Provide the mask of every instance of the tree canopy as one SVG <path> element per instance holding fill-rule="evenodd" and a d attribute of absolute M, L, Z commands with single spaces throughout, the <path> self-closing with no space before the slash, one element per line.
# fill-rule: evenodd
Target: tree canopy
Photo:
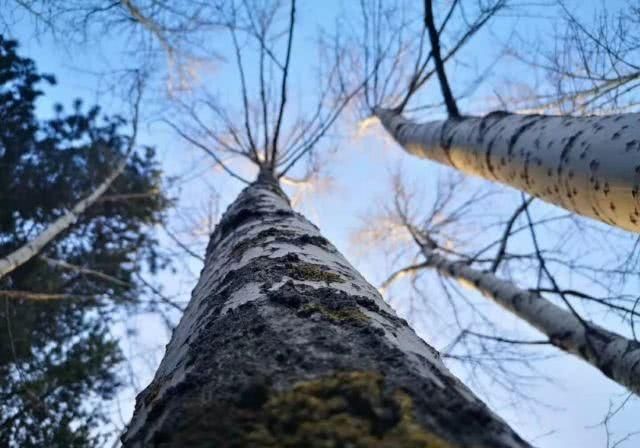
<path fill-rule="evenodd" d="M 49 244 L 35 257 L 0 279 L 0 334 L 7 343 L 0 345 L 0 446 L 93 446 L 100 441 L 94 430 L 105 413 L 101 401 L 113 396 L 120 384 L 116 369 L 122 358 L 117 342 L 109 333 L 109 321 L 114 318 L 113 308 L 134 309 L 140 302 L 139 275 L 147 270 L 154 272 L 166 264 L 157 251 L 151 226 L 161 222 L 168 201 L 162 192 L 161 175 L 153 148 L 145 147 L 130 156 L 124 171 L 99 200 L 82 215 L 73 226 Z M 95 188 L 124 156 L 131 142 L 125 128 L 127 121 L 119 116 L 105 117 L 97 106 L 87 109 L 76 99 L 70 112 L 57 105 L 54 118 L 43 120 L 37 117 L 37 104 L 45 86 L 56 84 L 53 76 L 39 73 L 33 61 L 20 56 L 17 42 L 0 36 L 0 228 L 0 257 L 30 242 L 33 237 Z"/>

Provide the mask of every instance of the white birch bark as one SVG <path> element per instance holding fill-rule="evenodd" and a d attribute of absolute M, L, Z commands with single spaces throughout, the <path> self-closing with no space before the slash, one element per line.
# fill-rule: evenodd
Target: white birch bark
<path fill-rule="evenodd" d="M 468 117 L 423 123 L 416 123 L 389 109 L 379 109 L 375 113 L 385 128 L 408 153 L 456 168 L 463 172 L 508 185 L 563 208 L 634 232 L 640 232 L 640 114 L 635 113 L 606 116 L 574 117 L 564 116 L 521 115 L 495 111 L 483 117 Z"/>
<path fill-rule="evenodd" d="M 5 257 L 0 260 L 0 278 L 6 275 L 28 261 L 39 253 L 44 247 L 69 228 L 76 222 L 79 216 L 95 203 L 125 169 L 128 159 L 129 152 L 109 175 L 91 194 L 74 205 L 73 208 L 49 225 L 39 234 L 35 238 Z"/>
<path fill-rule="evenodd" d="M 425 255 L 427 259 L 426 265 L 436 269 L 443 275 L 461 280 L 472 286 L 499 305 L 527 322 L 546 336 L 553 345 L 580 358 L 595 367 L 608 377 L 640 396 L 640 343 L 607 330 L 589 321 L 583 320 L 570 311 L 558 306 L 537 293 L 520 288 L 512 282 L 501 279 L 491 272 L 486 272 L 475 269 L 464 263 L 450 260 L 429 250 Z"/>
<path fill-rule="evenodd" d="M 383 446 L 529 447 L 445 368 L 437 352 L 418 337 L 403 319 L 398 318 L 377 292 L 319 232 L 318 228 L 291 209 L 289 201 L 277 184 L 266 176 L 247 187 L 227 211 L 211 237 L 202 273 L 186 311 L 166 348 L 166 352 L 151 384 L 138 396 L 133 418 L 122 440 L 125 447 L 232 446 L 262 447 L 283 446 L 379 446 Z M 373 385 L 366 378 L 378 378 Z"/>

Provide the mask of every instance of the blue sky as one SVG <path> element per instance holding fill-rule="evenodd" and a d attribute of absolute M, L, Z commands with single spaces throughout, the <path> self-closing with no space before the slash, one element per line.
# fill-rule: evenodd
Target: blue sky
<path fill-rule="evenodd" d="M 379 252 L 354 245 L 353 232 L 362 225 L 361 217 L 390 195 L 390 173 L 401 166 L 407 177 L 423 188 L 425 204 L 432 201 L 435 182 L 447 170 L 432 163 L 408 156 L 375 129 L 358 137 L 353 121 L 344 120 L 319 147 L 327 163 L 322 174 L 332 179 L 331 189 L 306 196 L 300 208 L 373 284 L 378 284 L 389 274 L 390 264 Z M 496 399 L 490 403 L 498 413 L 536 446 L 552 448 L 569 446 L 604 447 L 606 435 L 602 427 L 594 427 L 605 415 L 611 399 L 619 400 L 623 391 L 589 366 L 569 356 L 560 355 L 540 363 L 539 368 L 557 379 L 555 384 L 541 384 L 529 392 L 545 405 Z M 55 102 L 70 106 L 73 98 L 82 97 L 86 104 L 100 103 L 106 113 L 127 113 L 124 103 L 106 87 L 110 78 L 95 74 L 132 64 L 131 55 L 127 53 L 128 37 L 111 35 L 87 45 L 68 44 L 63 35 L 55 39 L 46 34 L 36 37 L 32 21 L 24 20 L 10 31 L 20 40 L 22 53 L 34 59 L 41 71 L 55 74 L 59 85 L 46 89 L 47 95 L 39 104 L 41 116 L 51 114 Z M 475 74 L 487 71 L 490 75 L 469 100 L 461 101 L 462 110 L 479 113 L 487 109 L 490 97 L 505 76 L 533 82 L 533 74 L 523 72 L 522 67 L 508 59 L 497 59 L 503 44 L 514 38 L 514 31 L 529 37 L 550 35 L 556 25 L 553 14 L 545 9 L 543 14 L 524 18 L 500 17 L 473 41 L 448 69 L 454 91 L 464 90 Z M 159 82 L 147 91 L 140 142 L 157 146 L 165 174 L 176 175 L 197 167 L 202 174 L 184 185 L 179 195 L 179 211 L 204 208 L 212 188 L 220 195 L 220 212 L 232 201 L 242 185 L 224 174 L 208 167 L 212 163 L 201 152 L 189 147 L 159 121 L 165 109 L 163 83 Z M 318 2 L 300 1 L 292 77 L 292 108 L 304 109 L 313 99 L 317 59 L 314 43 L 319 26 L 332 31 L 336 18 L 355 4 L 336 0 Z M 158 318 L 148 315 L 137 315 L 113 329 L 115 335 L 123 338 L 124 352 L 133 355 L 140 386 L 146 385 L 169 337 Z M 201 84 L 218 91 L 233 103 L 238 95 L 238 78 L 234 68 L 225 59 L 200 66 Z M 180 293 L 186 297 L 200 269 L 197 261 L 184 259 L 177 275 L 166 274 L 158 278 L 167 294 Z M 428 319 L 409 315 L 405 299 L 410 293 L 406 286 L 400 285 L 393 290 L 393 303 L 399 313 L 415 323 L 416 331 L 438 347 L 437 325 L 431 326 Z M 613 427 L 618 435 L 640 430 L 638 418 L 640 407 L 636 399 L 614 420 Z M 133 393 L 128 389 L 119 397 L 122 419 L 127 422 L 133 406 Z M 519 195 L 509 193 L 487 206 L 495 210 L 508 210 Z M 506 326 L 520 329 L 525 326 L 498 310 L 491 310 Z M 601 2 L 581 2 L 580 13 L 589 18 Z M 127 327 L 137 328 L 140 336 L 129 341 L 124 336 Z M 424 94 L 425 101 L 438 98 L 435 84 Z M 185 224 L 174 213 L 170 227 L 181 230 Z M 251 167 L 232 162 L 235 167 L 250 177 Z M 636 438 L 618 446 L 630 448 L 639 444 Z M 442 117 L 441 110 L 425 118 Z M 608 7 L 619 6 L 622 2 L 607 2 Z M 159 230 L 163 243 L 170 244 L 165 235 Z M 222 54 L 228 56 L 229 48 L 223 45 Z M 474 185 L 479 188 L 484 184 L 478 180 Z M 464 371 L 453 369 L 464 378 Z M 186 274 L 185 264 L 193 275 Z"/>

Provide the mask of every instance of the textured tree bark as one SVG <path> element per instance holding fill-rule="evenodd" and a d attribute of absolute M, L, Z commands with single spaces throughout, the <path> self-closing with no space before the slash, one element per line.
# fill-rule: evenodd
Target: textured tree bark
<path fill-rule="evenodd" d="M 123 440 L 124 446 L 287 447 L 351 446 L 356 447 L 529 447 L 444 367 L 437 352 L 420 339 L 403 319 L 398 318 L 376 291 L 319 232 L 316 227 L 292 209 L 286 196 L 270 175 L 264 175 L 245 189 L 228 209 L 211 237 L 202 274 L 182 319 L 172 337 L 154 380 L 137 398 L 135 412 Z"/>
<path fill-rule="evenodd" d="M 497 111 L 482 117 L 466 117 L 418 124 L 406 119 L 399 113 L 386 109 L 380 109 L 375 112 L 385 128 L 406 151 L 419 157 L 427 158 L 471 174 L 511 186 L 546 201 L 577 213 L 635 232 L 640 232 L 640 114 L 626 114 L 601 117 L 571 117 L 531 115 L 520 115 Z"/>
<path fill-rule="evenodd" d="M 520 288 L 512 282 L 500 279 L 495 274 L 474 269 L 464 263 L 453 261 L 429 250 L 425 255 L 427 259 L 426 266 L 434 268 L 444 275 L 462 280 L 471 285 L 498 304 L 530 324 L 548 337 L 551 344 L 582 359 L 595 367 L 608 377 L 640 396 L 640 343 L 609 331 L 591 322 L 580 319 L 575 314 L 556 305 L 539 294 Z"/>

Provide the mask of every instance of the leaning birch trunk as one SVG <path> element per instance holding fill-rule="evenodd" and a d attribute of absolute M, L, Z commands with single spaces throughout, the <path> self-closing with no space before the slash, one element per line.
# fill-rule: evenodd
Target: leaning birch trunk
<path fill-rule="evenodd" d="M 640 343 L 609 331 L 591 322 L 580 319 L 575 314 L 556 305 L 539 294 L 520 288 L 512 282 L 500 279 L 494 273 L 477 270 L 462 262 L 450 260 L 432 251 L 425 251 L 426 262 L 424 266 L 435 268 L 443 275 L 461 280 L 477 289 L 496 303 L 530 324 L 546 336 L 551 344 L 582 359 L 598 369 L 605 375 L 637 395 L 640 395 Z"/>
<path fill-rule="evenodd" d="M 437 352 L 420 339 L 403 319 L 398 318 L 376 291 L 302 215 L 293 212 L 286 196 L 273 179 L 263 175 L 243 191 L 227 211 L 211 237 L 202 274 L 151 384 L 138 397 L 133 417 L 122 440 L 125 447 L 159 446 L 166 447 L 200 446 L 223 447 L 309 447 L 342 446 L 365 447 L 399 446 L 414 447 L 529 447 L 444 367 Z"/>
<path fill-rule="evenodd" d="M 87 197 L 75 204 L 73 208 L 49 225 L 38 235 L 34 239 L 0 260 L 0 278 L 6 275 L 25 263 L 41 252 L 44 247 L 69 228 L 76 222 L 80 215 L 93 205 L 112 184 L 115 180 L 126 168 L 129 152 L 123 159 L 102 183 Z"/>
<path fill-rule="evenodd" d="M 419 157 L 427 158 L 458 169 L 463 172 L 508 185 L 563 208 L 634 232 L 640 232 L 640 114 L 635 113 L 602 117 L 596 116 L 586 117 L 523 115 L 500 112 L 491 113 L 483 117 L 465 117 L 419 124 L 408 120 L 400 114 L 388 109 L 378 109 L 375 113 L 385 128 L 406 151 Z"/>

